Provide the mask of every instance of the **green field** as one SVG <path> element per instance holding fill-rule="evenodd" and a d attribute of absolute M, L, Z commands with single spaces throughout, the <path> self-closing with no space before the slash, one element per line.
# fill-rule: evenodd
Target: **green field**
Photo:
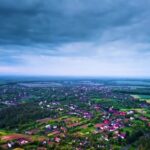
<path fill-rule="evenodd" d="M 135 98 L 136 98 L 142 101 L 147 101 L 145 102 L 150 103 L 150 95 L 130 95 L 133 96 Z"/>

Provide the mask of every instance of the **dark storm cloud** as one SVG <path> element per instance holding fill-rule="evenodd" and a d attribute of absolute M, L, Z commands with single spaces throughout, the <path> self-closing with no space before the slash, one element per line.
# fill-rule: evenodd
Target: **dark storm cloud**
<path fill-rule="evenodd" d="M 15 56 L 26 53 L 34 53 L 37 55 L 43 53 L 47 55 L 63 55 L 63 53 L 59 53 L 57 48 L 63 44 L 77 42 L 91 42 L 99 40 L 99 44 L 103 44 L 103 42 L 114 41 L 128 40 L 134 43 L 139 42 L 149 42 L 149 38 L 150 32 L 149 28 L 150 20 L 150 9 L 149 11 L 150 2 L 147 0 L 140 1 L 142 0 L 0 0 L 0 64 L 5 63 L 19 64 L 19 60 L 22 64 L 22 60 Z M 145 49 L 141 49 L 149 52 L 149 47 Z"/>
<path fill-rule="evenodd" d="M 132 23 L 132 19 L 136 17 L 141 14 L 144 10 L 141 3 L 141 7 L 135 6 L 138 4 L 120 0 L 111 1 L 107 0 L 76 0 L 72 1 L 68 0 L 48 0 L 44 1 L 38 0 L 0 0 L 0 21 L 1 19 L 0 28 L 0 41 L 1 45 L 5 44 L 16 45 L 29 45 L 40 43 L 44 44 L 48 43 L 52 43 L 57 44 L 65 42 L 77 41 L 92 40 L 97 33 L 100 35 L 108 28 L 119 26 L 123 26 Z M 135 0 L 132 2 L 136 2 Z M 136 1 L 140 3 L 140 1 Z"/>

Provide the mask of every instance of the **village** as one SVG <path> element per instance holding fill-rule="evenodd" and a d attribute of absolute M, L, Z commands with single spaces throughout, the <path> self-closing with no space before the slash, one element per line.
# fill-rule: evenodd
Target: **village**
<path fill-rule="evenodd" d="M 40 150 L 55 149 L 73 149 L 77 150 L 88 149 L 113 149 L 118 150 L 122 147 L 126 147 L 126 145 L 132 144 L 135 140 L 149 132 L 150 128 L 150 104 L 126 93 L 122 93 L 114 91 L 114 87 L 98 84 L 88 84 L 82 83 L 75 84 L 71 83 L 69 87 L 62 83 L 62 86 L 44 87 L 36 87 L 17 84 L 0 86 L 0 121 L 0 147 L 3 149 L 36 149 Z M 130 89 L 129 87 L 125 87 L 125 89 Z M 5 118 L 2 116 L 5 112 Z M 8 120 L 7 118 L 12 118 Z"/>

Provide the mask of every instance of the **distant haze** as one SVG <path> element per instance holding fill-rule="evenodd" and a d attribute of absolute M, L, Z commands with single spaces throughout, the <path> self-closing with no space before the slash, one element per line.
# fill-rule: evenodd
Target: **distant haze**
<path fill-rule="evenodd" d="M 150 77 L 150 27 L 149 29 L 150 21 L 150 1 L 146 0 L 12 0 L 14 1 L 6 0 L 0 0 L 0 75 L 30 75 L 65 76 L 98 76 L 141 77 Z"/>

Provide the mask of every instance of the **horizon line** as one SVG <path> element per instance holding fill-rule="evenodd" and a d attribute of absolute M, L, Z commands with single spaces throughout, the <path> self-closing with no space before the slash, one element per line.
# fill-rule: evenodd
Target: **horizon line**
<path fill-rule="evenodd" d="M 116 79 L 150 79 L 150 77 L 146 76 L 140 76 L 142 77 L 136 76 L 93 76 L 89 75 L 91 76 L 85 75 L 81 75 L 77 76 L 76 74 L 76 76 L 68 75 L 26 75 L 20 74 L 22 75 L 16 74 L 17 75 L 13 74 L 10 75 L 6 74 L 2 74 L 4 75 L 0 75 L 0 77 L 18 77 L 33 78 L 31 77 L 38 78 L 72 78 L 77 79 L 75 78 L 79 79 L 77 78 L 88 79 L 113 79 L 111 78 Z"/>

